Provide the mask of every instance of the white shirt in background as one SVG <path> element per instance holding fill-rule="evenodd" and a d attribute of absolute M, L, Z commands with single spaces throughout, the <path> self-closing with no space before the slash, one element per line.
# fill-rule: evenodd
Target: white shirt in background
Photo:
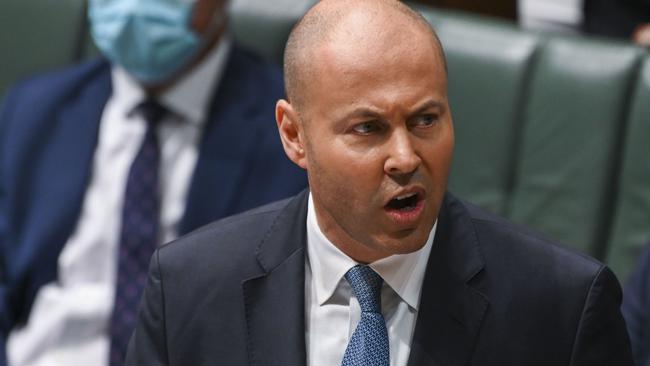
<path fill-rule="evenodd" d="M 569 33 L 574 33 L 579 31 L 583 21 L 583 0 L 518 0 L 518 4 L 519 22 L 523 28 L 538 30 L 555 31 Z"/>

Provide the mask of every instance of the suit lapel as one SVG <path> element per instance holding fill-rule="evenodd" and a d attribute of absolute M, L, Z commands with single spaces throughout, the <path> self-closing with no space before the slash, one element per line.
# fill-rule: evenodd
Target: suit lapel
<path fill-rule="evenodd" d="M 469 364 L 479 331 L 489 304 L 487 298 L 471 285 L 471 280 L 480 273 L 484 266 L 483 258 L 479 250 L 478 243 L 471 220 L 462 204 L 448 194 L 440 211 L 437 231 L 424 280 L 419 311 L 408 364 L 410 366 L 422 365 L 461 366 Z"/>
<path fill-rule="evenodd" d="M 111 92 L 110 69 L 105 62 L 97 62 L 85 76 L 89 79 L 80 90 L 68 91 L 70 98 L 54 116 L 56 123 L 47 119 L 43 120 L 44 125 L 37 132 L 46 139 L 41 141 L 42 153 L 30 163 L 35 165 L 29 187 L 33 182 L 34 188 L 29 194 L 31 199 L 38 207 L 30 217 L 32 221 L 27 227 L 31 228 L 30 235 L 25 235 L 32 244 L 23 245 L 24 250 L 31 251 L 36 258 L 32 262 L 40 277 L 34 280 L 38 285 L 56 278 L 57 264 L 52 258 L 57 258 L 67 240 L 74 229 L 80 213 L 84 196 L 90 175 L 94 152 L 97 142 L 99 126 L 102 112 Z"/>
<path fill-rule="evenodd" d="M 253 146 L 260 141 L 256 123 L 243 126 L 250 117 L 259 114 L 258 98 L 255 87 L 251 87 L 249 70 L 245 70 L 240 61 L 241 55 L 237 48 L 233 47 L 223 74 L 223 78 L 213 98 L 209 115 L 199 149 L 199 157 L 190 187 L 185 214 L 180 227 L 180 233 L 183 234 L 212 220 L 232 214 L 231 209 L 232 202 L 240 198 L 238 188 L 241 178 L 245 174 L 249 159 L 257 150 Z M 218 199 L 206 199 L 206 197 L 215 197 Z"/>
<path fill-rule="evenodd" d="M 484 264 L 472 223 L 462 204 L 448 194 L 441 210 L 434 246 L 431 253 L 423 286 L 420 309 L 412 342 L 408 365 L 455 366 L 467 365 L 470 361 L 480 328 L 489 305 L 487 298 L 472 286 L 472 279 L 481 274 Z M 303 192 L 284 209 L 258 249 L 257 256 L 264 273 L 243 283 L 244 298 L 250 361 L 251 365 L 306 365 L 304 303 L 305 227 L 307 206 L 307 192 Z"/>
<path fill-rule="evenodd" d="M 308 192 L 304 191 L 289 203 L 280 214 L 258 249 L 257 259 L 264 272 L 261 276 L 244 281 L 243 286 L 250 364 L 257 366 L 270 365 L 297 366 L 306 364 L 305 339 L 304 280 L 305 272 L 306 217 Z"/>

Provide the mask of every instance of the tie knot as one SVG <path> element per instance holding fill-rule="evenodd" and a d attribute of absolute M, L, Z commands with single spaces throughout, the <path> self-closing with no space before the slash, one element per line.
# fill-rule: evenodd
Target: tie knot
<path fill-rule="evenodd" d="M 377 273 L 368 266 L 364 265 L 356 265 L 349 270 L 345 275 L 346 280 L 350 283 L 354 293 L 358 300 L 362 312 L 368 312 L 381 313 L 381 288 L 383 280 Z"/>
<path fill-rule="evenodd" d="M 157 125 L 161 120 L 169 111 L 157 101 L 151 98 L 144 99 L 144 101 L 137 105 L 134 111 L 143 117 L 149 125 Z"/>

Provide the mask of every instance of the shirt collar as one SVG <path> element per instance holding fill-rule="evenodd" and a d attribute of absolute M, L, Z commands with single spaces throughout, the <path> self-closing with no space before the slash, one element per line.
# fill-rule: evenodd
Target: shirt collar
<path fill-rule="evenodd" d="M 312 197 L 310 193 L 308 205 L 307 220 L 307 247 L 308 261 L 311 268 L 313 285 L 315 289 L 318 304 L 322 305 L 331 298 L 340 282 L 348 270 L 358 264 L 335 246 L 322 232 L 317 221 Z M 431 231 L 425 245 L 418 251 L 406 254 L 393 255 L 369 264 L 393 290 L 404 301 L 413 309 L 418 310 L 423 280 L 437 225 L 436 221 Z"/>
<path fill-rule="evenodd" d="M 191 123 L 199 125 L 205 121 L 213 91 L 221 81 L 231 47 L 232 42 L 229 34 L 224 34 L 217 45 L 206 56 L 200 63 L 176 82 L 158 98 L 159 102 L 179 116 Z M 146 94 L 137 81 L 120 66 L 114 66 L 112 70 L 113 94 L 125 108 L 128 113 L 134 109 L 138 104 L 146 98 Z"/>

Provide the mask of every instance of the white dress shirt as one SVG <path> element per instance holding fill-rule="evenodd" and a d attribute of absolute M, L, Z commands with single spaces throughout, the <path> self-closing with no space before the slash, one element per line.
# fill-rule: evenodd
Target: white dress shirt
<path fill-rule="evenodd" d="M 570 33 L 577 33 L 584 18 L 583 9 L 583 0 L 518 0 L 518 16 L 520 25 L 525 28 L 529 29 L 551 31 Z"/>
<path fill-rule="evenodd" d="M 73 233 L 65 245 L 58 259 L 58 280 L 41 288 L 36 296 L 27 324 L 23 327 L 12 330 L 7 341 L 9 364 L 13 366 L 107 365 L 110 340 L 108 330 L 114 299 L 123 197 L 128 171 L 144 137 L 146 123 L 142 117 L 131 112 L 146 96 L 140 86 L 122 68 L 114 67 L 112 71 L 113 92 L 106 105 L 101 118 L 98 138 L 89 185 L 86 190 L 79 220 Z M 198 148 L 203 124 L 208 116 L 212 95 L 220 81 L 230 50 L 230 37 L 224 36 L 217 47 L 211 51 L 201 63 L 157 99 L 171 111 L 161 122 L 157 132 L 161 150 L 160 171 L 161 197 L 161 243 L 176 238 L 178 225 L 184 212 L 189 183 L 198 157 Z"/>
<path fill-rule="evenodd" d="M 331 366 L 340 365 L 349 340 L 359 321 L 361 312 L 359 304 L 344 276 L 349 269 L 358 264 L 340 250 L 325 237 L 318 224 L 311 195 L 308 203 L 307 226 L 307 250 L 305 284 L 306 338 L 307 358 L 309 366 Z M 406 366 L 409 357 L 412 337 L 417 317 L 423 280 L 436 229 L 437 223 L 433 227 L 426 243 L 420 250 L 409 254 L 395 255 L 374 262 L 368 265 L 384 279 L 381 296 L 382 312 L 387 324 L 390 349 L 390 366 Z"/>

